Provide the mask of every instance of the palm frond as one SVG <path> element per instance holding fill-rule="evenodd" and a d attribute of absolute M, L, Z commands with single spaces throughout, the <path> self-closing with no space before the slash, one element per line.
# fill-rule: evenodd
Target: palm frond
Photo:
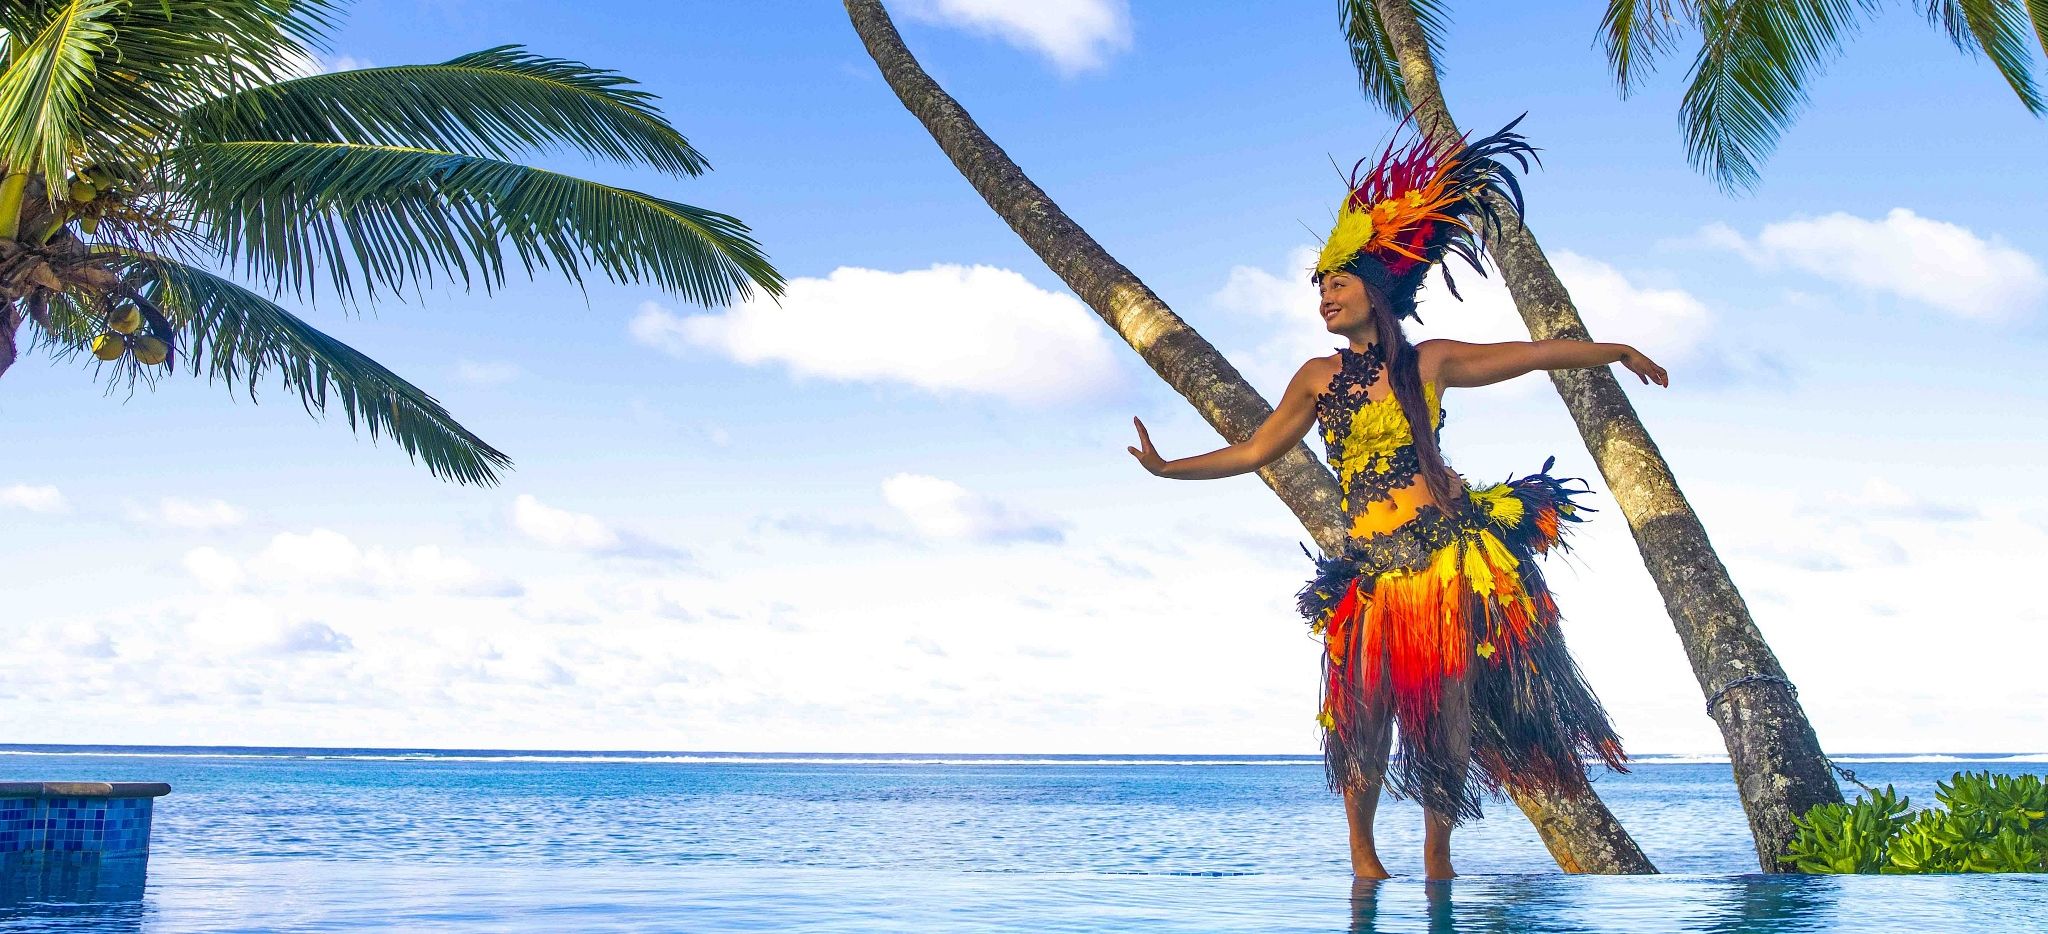
<path fill-rule="evenodd" d="M 61 180 L 67 174 L 71 150 L 80 133 L 81 110 L 90 93 L 98 54 L 109 45 L 115 29 L 105 20 L 124 6 L 127 0 L 73 0 L 52 6 L 49 17 L 30 31 L 9 30 L 9 36 L 28 40 L 11 54 L 6 72 L 0 72 L 0 158 L 10 171 L 30 173 Z"/>
<path fill-rule="evenodd" d="M 1753 188 L 1758 179 L 1758 166 L 1806 98 L 1805 83 L 1827 63 L 1857 24 L 1858 11 L 1873 7 L 1878 0 L 1723 0 L 1698 4 L 1702 43 L 1680 111 L 1690 161 L 1728 191 Z"/>
<path fill-rule="evenodd" d="M 1373 0 L 1344 0 L 1340 14 L 1340 24 L 1366 99 L 1393 116 L 1405 116 L 1413 107 L 1408 99 L 1398 60 Z M 1440 74 L 1443 66 L 1440 54 L 1448 18 L 1442 0 L 1410 0 Z"/>
<path fill-rule="evenodd" d="M 335 23 L 335 10 L 343 0 L 74 0 L 63 4 L 0 4 L 0 28 L 17 36 L 49 34 L 63 22 L 53 11 L 90 8 L 96 14 L 92 22 L 107 31 L 78 66 L 86 69 L 80 99 L 70 104 L 65 145 L 87 161 L 119 165 L 158 147 L 161 138 L 176 131 L 179 115 L 198 102 L 293 76 Z M 47 162 L 38 169 L 50 177 L 63 177 L 56 163 Z M 16 133 L 25 128 L 10 113 L 1 118 Z"/>
<path fill-rule="evenodd" d="M 714 306 L 751 293 L 755 285 L 779 295 L 782 281 L 743 222 L 729 215 L 518 164 L 436 150 L 364 144 L 268 141 L 182 145 L 168 154 L 197 220 L 221 246 L 225 255 L 264 284 L 308 295 L 322 267 L 340 295 L 422 287 L 445 277 L 492 288 L 504 282 L 504 246 L 509 244 L 528 276 L 552 266 L 579 284 L 588 268 L 619 282 L 649 282 L 691 301 Z"/>
<path fill-rule="evenodd" d="M 2037 44 L 2042 48 L 2044 54 L 2048 54 L 2048 0 L 2026 0 L 2027 15 L 2033 26 Z"/>
<path fill-rule="evenodd" d="M 2048 0 L 1928 0 L 1927 13 L 1930 20 L 1941 29 L 1960 50 L 1988 58 L 2029 111 L 2037 115 L 2048 113 L 2048 107 L 2035 84 L 2033 72 L 2033 50 L 2036 42 L 2048 48 Z"/>
<path fill-rule="evenodd" d="M 39 293 L 45 302 L 39 314 L 34 316 L 33 346 L 38 352 L 47 354 L 53 359 L 69 359 L 86 353 L 93 338 L 106 330 L 106 299 L 103 294 L 74 287 L 58 293 Z"/>
<path fill-rule="evenodd" d="M 137 297 L 159 309 L 177 335 L 177 353 L 191 373 L 245 390 L 254 401 L 258 384 L 274 373 L 312 416 L 322 416 L 332 403 L 339 405 L 351 429 L 366 432 L 373 440 L 388 436 L 437 477 L 463 483 L 493 485 L 511 460 L 461 425 L 436 399 L 360 352 L 318 330 L 266 298 L 212 273 L 160 256 L 126 253 L 119 269 Z"/>
<path fill-rule="evenodd" d="M 597 157 L 646 165 L 674 175 L 699 175 L 709 167 L 703 158 L 660 113 L 651 94 L 634 88 L 631 79 L 577 62 L 540 56 L 513 45 L 468 54 L 444 63 L 372 68 L 310 76 L 237 92 L 199 105 L 186 113 L 190 139 L 207 143 L 259 140 L 369 143 L 463 152 L 506 159 L 527 152 L 572 148 Z"/>
<path fill-rule="evenodd" d="M 1657 59 L 1674 48 L 1679 35 L 1699 18 L 1695 0 L 1611 0 L 1600 24 L 1602 40 L 1609 63 L 1622 96 L 1626 97 L 1646 73 L 1654 69 Z"/>

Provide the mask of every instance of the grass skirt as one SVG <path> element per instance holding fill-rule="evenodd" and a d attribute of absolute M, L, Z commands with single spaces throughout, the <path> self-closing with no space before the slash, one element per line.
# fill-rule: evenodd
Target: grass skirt
<path fill-rule="evenodd" d="M 1534 559 L 1560 545 L 1565 523 L 1581 521 L 1571 497 L 1583 494 L 1548 475 L 1548 461 L 1541 473 L 1471 492 L 1473 508 L 1455 517 L 1430 507 L 1392 533 L 1352 543 L 1343 555 L 1316 560 L 1317 575 L 1300 593 L 1300 610 L 1325 641 L 1322 723 L 1327 774 L 1333 791 L 1382 783 L 1389 792 L 1459 821 L 1481 816 L 1479 794 L 1468 777 L 1468 762 L 1478 765 L 1477 783 L 1489 791 L 1516 789 L 1566 791 L 1585 787 L 1584 758 L 1598 758 L 1624 772 L 1625 755 L 1604 711 L 1566 650 L 1558 625 L 1559 612 Z M 1399 755 L 1390 765 L 1386 759 L 1392 724 L 1399 722 Z M 1469 734 L 1469 753 L 1459 754 L 1458 734 Z"/>

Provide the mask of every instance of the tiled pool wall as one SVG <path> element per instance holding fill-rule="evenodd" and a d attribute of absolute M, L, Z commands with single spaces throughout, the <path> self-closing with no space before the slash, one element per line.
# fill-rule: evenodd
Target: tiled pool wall
<path fill-rule="evenodd" d="M 71 858 L 69 853 L 108 859 L 146 859 L 154 800 L 146 797 L 114 798 L 72 797 L 0 797 L 0 860 L 17 861 L 25 858 L 51 860 Z"/>
<path fill-rule="evenodd" d="M 0 782 L 0 904 L 46 896 L 116 896 L 131 889 L 139 890 L 147 862 L 154 798 L 170 792 L 169 786 L 158 783 Z"/>

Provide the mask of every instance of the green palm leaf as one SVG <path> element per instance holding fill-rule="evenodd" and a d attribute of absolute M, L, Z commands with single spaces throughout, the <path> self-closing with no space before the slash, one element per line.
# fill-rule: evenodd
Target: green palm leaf
<path fill-rule="evenodd" d="M 177 352 L 192 372 L 233 387 L 240 383 L 254 401 L 256 384 L 274 372 L 288 392 L 296 393 L 309 414 L 322 415 L 330 404 L 339 404 L 351 428 L 365 431 L 374 439 L 388 435 L 436 476 L 458 482 L 491 485 L 512 461 L 462 426 L 434 398 L 360 352 L 318 330 L 267 299 L 217 275 L 162 257 L 129 254 L 121 270 L 136 296 L 158 308 L 178 335 Z"/>
<path fill-rule="evenodd" d="M 1838 51 L 1843 38 L 1855 27 L 1857 11 L 1876 5 L 1874 0 L 1720 0 L 1698 3 L 1703 45 L 1693 65 L 1691 82 L 1680 106 L 1689 160 L 1728 190 L 1752 188 L 1758 180 L 1758 165 L 1806 99 L 1805 83 Z"/>
<path fill-rule="evenodd" d="M 70 0 L 62 3 L 0 4 L 0 28 L 15 37 L 35 37 L 29 45 L 17 50 L 0 82 L 0 151 L 13 164 L 55 179 L 64 177 L 66 156 L 77 150 L 93 161 L 122 162 L 160 147 L 160 139 L 176 130 L 181 113 L 202 101 L 290 76 L 333 25 L 333 9 L 340 0 Z M 33 149 L 38 158 L 31 162 L 22 160 Z"/>
<path fill-rule="evenodd" d="M 514 45 L 468 54 L 441 64 L 381 67 L 310 76 L 234 93 L 198 106 L 186 114 L 190 140 L 211 142 L 274 141 L 377 143 L 509 158 L 521 153 L 571 147 L 601 158 L 641 163 L 674 175 L 699 175 L 709 167 L 703 158 L 653 105 L 654 98 L 617 73 L 571 61 L 541 57 Z"/>
<path fill-rule="evenodd" d="M 1658 57 L 1675 47 L 1675 42 L 1685 27 L 1697 21 L 1697 10 L 1692 0 L 1611 0 L 1600 25 L 1605 52 L 1621 93 L 1625 97 L 1632 91 L 1645 72 L 1654 69 Z"/>
<path fill-rule="evenodd" d="M 2027 15 L 2033 26 L 2037 44 L 2043 49 L 2044 53 L 2048 53 L 2048 0 L 2026 0 Z"/>
<path fill-rule="evenodd" d="M 2033 47 L 2037 43 L 2048 50 L 2048 0 L 2029 0 L 2025 3 L 2014 0 L 1928 0 L 1928 18 L 1943 30 L 1957 47 L 1966 53 L 1981 54 L 1987 57 L 2031 113 L 2038 115 L 2048 111 L 2033 78 Z"/>
<path fill-rule="evenodd" d="M 1758 167 L 1806 99 L 1806 85 L 1835 54 L 1857 25 L 1859 15 L 1881 7 L 1881 0 L 1610 0 L 1600 28 L 1609 63 L 1624 96 L 1687 27 L 1698 29 L 1702 40 L 1680 111 L 1690 161 L 1728 191 L 1752 188 L 1758 180 Z M 1928 18 L 1962 51 L 1987 56 L 2031 113 L 2048 113 L 2048 102 L 2039 91 L 2033 74 L 2033 45 L 2048 51 L 2048 0 L 1921 0 Z"/>
<path fill-rule="evenodd" d="M 181 368 L 250 391 L 280 383 L 316 416 L 336 403 L 353 429 L 393 439 L 440 478 L 492 484 L 510 460 L 461 426 L 431 397 L 367 357 L 291 315 L 263 293 L 333 289 L 349 302 L 450 281 L 498 288 L 511 266 L 533 276 L 550 267 L 579 283 L 589 274 L 652 284 L 690 301 L 716 305 L 763 290 L 780 295 L 783 283 L 744 224 L 730 215 L 519 164 L 514 154 L 569 150 L 683 177 L 702 174 L 709 164 L 659 111 L 655 98 L 618 73 L 503 45 L 441 63 L 305 76 L 303 68 L 349 0 L 0 0 L 0 205 L 8 238 L 27 232 L 35 264 L 2 270 L 37 343 L 60 357 L 85 356 L 97 340 L 113 340 L 109 316 L 131 302 L 143 308 L 147 336 L 122 339 L 128 352 L 96 367 L 111 387 L 148 384 Z M 254 277 L 248 288 L 212 271 L 219 260 Z M 26 191 L 42 192 L 54 203 L 12 211 Z M 163 365 L 144 365 L 162 346 L 171 348 Z"/>
<path fill-rule="evenodd" d="M 742 221 L 725 214 L 522 165 L 431 149 L 349 143 L 266 141 L 183 145 L 169 154 L 199 220 L 229 256 L 265 284 L 306 294 L 321 266 L 342 296 L 419 287 L 447 277 L 495 288 L 505 280 L 504 246 L 509 244 L 528 276 L 550 265 L 579 283 L 588 268 L 617 281 L 650 282 L 695 303 L 720 304 L 751 294 L 755 285 L 779 295 L 781 280 Z"/>
<path fill-rule="evenodd" d="M 103 20 L 124 5 L 126 0 L 73 0 L 54 7 L 47 21 L 23 30 L 8 29 L 10 40 L 26 39 L 11 55 L 6 71 L 0 74 L 0 158 L 11 171 L 34 173 L 57 179 L 66 177 L 71 146 L 80 133 L 80 110 L 91 89 L 97 54 L 109 44 L 114 28 Z"/>
<path fill-rule="evenodd" d="M 1340 11 L 1340 24 L 1366 99 L 1393 116 L 1407 116 L 1412 106 L 1406 93 L 1397 58 L 1373 0 L 1345 0 Z M 1443 36 L 1448 20 L 1442 0 L 1410 0 L 1437 65 L 1438 75 L 1442 74 L 1441 50 Z"/>

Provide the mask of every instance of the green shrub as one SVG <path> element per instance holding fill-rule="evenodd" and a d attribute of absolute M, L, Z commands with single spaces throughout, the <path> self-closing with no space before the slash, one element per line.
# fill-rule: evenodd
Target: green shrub
<path fill-rule="evenodd" d="M 1898 796 L 1891 786 L 1869 798 L 1861 796 L 1851 805 L 1818 805 L 1795 821 L 1798 830 L 1782 860 L 1807 873 L 2048 872 L 2048 784 L 2036 775 L 2014 776 L 1958 772 L 1947 782 L 1937 782 L 1937 800 L 1945 809 L 1911 811 L 1909 798 Z"/>

